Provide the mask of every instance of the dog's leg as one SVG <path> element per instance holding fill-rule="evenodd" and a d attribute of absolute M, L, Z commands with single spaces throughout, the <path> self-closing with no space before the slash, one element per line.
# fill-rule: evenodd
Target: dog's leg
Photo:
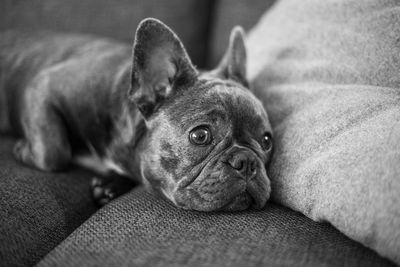
<path fill-rule="evenodd" d="M 72 163 L 76 165 L 95 172 L 100 176 L 93 177 L 91 181 L 91 191 L 93 199 L 98 206 L 102 206 L 108 203 L 112 200 L 131 190 L 135 186 L 139 184 L 131 178 L 127 177 L 114 163 L 113 165 L 111 160 L 105 160 L 98 156 L 94 153 L 90 154 L 74 155 L 72 159 Z"/>
<path fill-rule="evenodd" d="M 14 154 L 17 159 L 26 164 L 44 171 L 56 171 L 64 169 L 70 163 L 71 155 L 71 149 L 65 132 L 59 120 L 55 114 L 49 114 L 43 120 L 35 125 L 30 125 L 31 129 L 35 132 L 34 136 L 28 136 L 24 139 L 19 140 L 14 147 Z"/>
<path fill-rule="evenodd" d="M 51 98 L 44 98 L 42 88 L 29 88 L 33 92 L 27 96 L 26 101 L 23 100 L 24 108 L 21 114 L 22 128 L 24 134 L 24 138 L 18 141 L 14 147 L 14 154 L 17 159 L 26 164 L 45 171 L 56 171 L 61 170 L 69 165 L 71 158 L 71 147 L 68 138 L 65 126 L 60 114 L 56 109 Z"/>

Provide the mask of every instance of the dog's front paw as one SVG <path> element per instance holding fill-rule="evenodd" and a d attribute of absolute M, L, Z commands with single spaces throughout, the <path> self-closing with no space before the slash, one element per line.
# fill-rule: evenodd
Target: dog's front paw
<path fill-rule="evenodd" d="M 92 196 L 97 205 L 102 206 L 106 205 L 108 203 L 115 198 L 116 198 L 117 195 L 111 183 L 97 177 L 93 177 L 91 182 Z"/>
<path fill-rule="evenodd" d="M 13 151 L 14 157 L 19 161 L 29 165 L 31 164 L 30 154 L 30 147 L 27 141 L 25 140 L 18 140 L 14 146 Z"/>
<path fill-rule="evenodd" d="M 133 181 L 125 177 L 120 176 L 116 176 L 106 177 L 93 177 L 91 183 L 92 196 L 96 204 L 100 206 L 104 206 L 105 205 L 114 199 L 127 192 L 133 188 L 137 184 Z"/>

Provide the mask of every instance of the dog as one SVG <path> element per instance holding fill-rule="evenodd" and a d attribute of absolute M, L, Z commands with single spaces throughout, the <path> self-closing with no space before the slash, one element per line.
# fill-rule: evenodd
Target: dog
<path fill-rule="evenodd" d="M 23 163 L 43 171 L 62 171 L 73 163 L 103 174 L 112 171 L 139 181 L 148 188 L 164 197 L 180 208 L 201 211 L 259 209 L 265 206 L 270 194 L 270 184 L 266 168 L 272 153 L 272 132 L 267 113 L 261 103 L 248 88 L 246 77 L 246 53 L 242 28 L 237 26 L 232 30 L 228 48 L 221 62 L 214 70 L 201 72 L 193 65 L 181 41 L 171 29 L 159 20 L 148 18 L 141 22 L 136 31 L 133 48 L 111 40 L 82 35 L 43 33 L 33 35 L 9 31 L 2 34 L 0 40 L 0 130 L 21 137 L 14 147 L 14 156 Z M 114 198 L 114 193 L 102 197 Z"/>

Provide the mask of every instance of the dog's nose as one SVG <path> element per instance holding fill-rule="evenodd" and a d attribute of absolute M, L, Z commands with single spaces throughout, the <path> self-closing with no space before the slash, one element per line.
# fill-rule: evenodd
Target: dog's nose
<path fill-rule="evenodd" d="M 246 151 L 240 151 L 242 152 L 235 153 L 228 161 L 229 165 L 233 168 L 245 178 L 249 179 L 253 178 L 256 174 L 257 171 L 256 166 L 256 159 L 254 155 L 250 152 Z"/>

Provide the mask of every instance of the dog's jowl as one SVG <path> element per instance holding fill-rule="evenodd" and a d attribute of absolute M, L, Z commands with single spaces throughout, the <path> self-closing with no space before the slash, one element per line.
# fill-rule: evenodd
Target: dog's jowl
<path fill-rule="evenodd" d="M 174 32 L 158 20 L 146 19 L 138 26 L 132 51 L 131 47 L 110 40 L 80 35 L 66 35 L 50 33 L 24 34 L 13 32 L 4 32 L 0 37 L 0 131 L 12 133 L 20 138 L 14 148 L 15 157 L 23 163 L 44 171 L 61 171 L 74 162 L 99 172 L 104 173 L 111 169 L 132 178 L 137 177 L 144 184 L 179 207 L 201 211 L 224 210 L 242 210 L 250 207 L 262 209 L 270 195 L 270 184 L 265 167 L 272 153 L 271 128 L 267 115 L 262 105 L 249 90 L 246 78 L 246 52 L 241 28 L 236 28 L 232 31 L 229 46 L 224 57 L 218 67 L 212 71 L 200 72 L 193 66 L 180 40 Z"/>

